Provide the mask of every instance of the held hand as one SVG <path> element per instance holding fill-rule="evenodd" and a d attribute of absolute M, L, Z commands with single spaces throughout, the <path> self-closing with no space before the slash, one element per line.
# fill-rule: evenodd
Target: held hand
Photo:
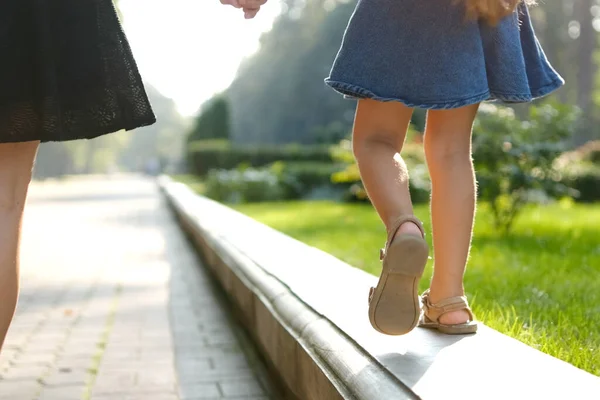
<path fill-rule="evenodd" d="M 246 19 L 250 19 L 254 18 L 260 9 L 261 6 L 265 4 L 267 0 L 220 0 L 222 4 L 230 5 L 236 8 L 242 8 L 244 12 L 244 16 Z"/>
<path fill-rule="evenodd" d="M 230 5 L 236 8 L 241 8 L 241 7 L 238 0 L 220 0 L 221 4 L 226 5 Z"/>

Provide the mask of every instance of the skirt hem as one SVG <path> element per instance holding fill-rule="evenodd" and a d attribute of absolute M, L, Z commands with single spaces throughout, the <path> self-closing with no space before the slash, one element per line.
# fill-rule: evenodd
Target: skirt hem
<path fill-rule="evenodd" d="M 362 99 L 370 99 L 385 102 L 400 102 L 408 107 L 426 109 L 451 109 L 458 108 L 487 101 L 498 101 L 506 103 L 527 103 L 547 95 L 559 88 L 564 84 L 564 80 L 556 79 L 545 85 L 536 89 L 532 89 L 530 93 L 526 94 L 508 94 L 489 89 L 484 92 L 459 99 L 443 100 L 411 100 L 401 97 L 391 97 L 381 96 L 363 87 L 350 83 L 332 80 L 328 78 L 324 82 L 334 90 L 342 95 L 347 99 L 357 100 Z"/>
<path fill-rule="evenodd" d="M 13 137 L 0 137 L 0 144 L 5 143 L 14 143 L 38 141 L 42 143 L 53 142 L 64 142 L 85 139 L 93 139 L 102 136 L 115 133 L 122 130 L 129 131 L 139 128 L 152 125 L 156 122 L 156 117 L 140 120 L 135 120 L 121 121 L 95 130 L 81 129 L 87 133 L 83 135 L 76 135 L 74 134 L 70 136 L 66 135 L 62 136 L 44 136 L 43 134 L 21 135 Z"/>

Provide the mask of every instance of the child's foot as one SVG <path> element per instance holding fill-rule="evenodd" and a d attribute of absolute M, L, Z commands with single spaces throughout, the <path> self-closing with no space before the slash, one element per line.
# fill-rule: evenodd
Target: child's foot
<path fill-rule="evenodd" d="M 467 322 L 471 319 L 469 314 L 464 310 L 457 311 L 452 311 L 442 315 L 439 319 L 440 323 L 448 325 L 453 325 L 462 324 Z"/>
<path fill-rule="evenodd" d="M 406 234 L 415 235 L 413 236 L 423 237 L 422 231 L 421 230 L 417 225 L 417 224 L 411 221 L 407 221 L 401 225 L 394 236 L 394 237 L 392 241 L 393 243 L 399 235 L 400 236 Z"/>
<path fill-rule="evenodd" d="M 442 315 L 439 319 L 439 323 L 451 325 L 460 324 L 470 321 L 470 316 L 468 312 L 464 310 L 457 311 L 452 311 Z M 397 237 L 406 234 L 423 237 L 422 233 L 418 226 L 414 222 L 408 221 L 402 224 L 394 236 L 393 242 Z M 430 295 L 434 304 L 438 302 L 436 296 Z M 446 298 L 452 297 L 452 295 L 448 295 L 441 298 L 439 300 Z M 464 293 L 462 293 L 457 296 L 464 296 Z M 433 301 L 434 298 L 437 301 Z"/>
<path fill-rule="evenodd" d="M 423 308 L 423 313 L 419 322 L 419 326 L 426 328 L 435 329 L 443 333 L 450 334 L 468 334 L 477 332 L 477 322 L 475 322 L 473 314 L 465 297 L 461 295 L 457 296 L 450 296 L 434 302 L 431 297 L 430 290 L 426 290 L 421 297 L 421 301 Z"/>
<path fill-rule="evenodd" d="M 465 323 L 470 321 L 471 317 L 469 313 L 464 309 L 460 309 L 462 310 L 449 311 L 441 315 L 438 320 L 440 323 L 445 324 L 452 325 Z M 435 295 L 439 292 L 430 289 L 429 296 L 432 304 L 436 304 L 446 299 L 453 297 L 459 297 L 464 296 L 464 292 L 457 293 L 441 293 L 441 296 Z"/>
<path fill-rule="evenodd" d="M 377 286 L 371 289 L 369 295 L 369 318 L 372 325 L 379 332 L 390 335 L 401 335 L 410 332 L 418 323 L 421 311 L 417 290 L 418 283 L 428 259 L 428 245 L 423 239 L 424 234 L 419 221 L 413 216 L 402 216 L 388 230 L 388 239 L 385 247 L 380 253 L 380 257 L 383 262 L 381 274 Z"/>
<path fill-rule="evenodd" d="M 446 313 L 439 318 L 440 323 L 447 324 L 461 324 L 469 321 L 470 317 L 468 313 L 464 310 L 460 310 Z M 407 222 L 402 224 L 394 237 L 394 241 L 399 235 L 408 234 L 418 236 L 422 236 L 421 230 L 419 228 L 415 223 L 411 222 Z"/>

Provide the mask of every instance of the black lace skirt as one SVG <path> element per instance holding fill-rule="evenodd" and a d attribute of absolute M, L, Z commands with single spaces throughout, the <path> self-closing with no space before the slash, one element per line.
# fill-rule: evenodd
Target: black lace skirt
<path fill-rule="evenodd" d="M 0 5 L 0 143 L 32 141 L 63 141 L 95 137 L 123 129 L 128 130 L 154 123 L 155 118 L 135 62 L 111 0 L 1 0 Z"/>

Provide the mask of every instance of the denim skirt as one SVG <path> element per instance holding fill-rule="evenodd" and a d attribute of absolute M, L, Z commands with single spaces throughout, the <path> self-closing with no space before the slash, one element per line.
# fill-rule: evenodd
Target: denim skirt
<path fill-rule="evenodd" d="M 513 15 L 507 17 L 494 27 L 483 21 L 470 21 L 465 18 L 464 7 L 451 0 L 359 0 L 344 34 L 341 47 L 336 57 L 326 84 L 346 97 L 353 99 L 372 99 L 380 101 L 398 101 L 410 107 L 430 109 L 450 109 L 486 101 L 497 100 L 508 103 L 528 102 L 548 94 L 562 86 L 565 82 L 549 63 L 536 37 L 526 4 L 520 5 Z"/>

